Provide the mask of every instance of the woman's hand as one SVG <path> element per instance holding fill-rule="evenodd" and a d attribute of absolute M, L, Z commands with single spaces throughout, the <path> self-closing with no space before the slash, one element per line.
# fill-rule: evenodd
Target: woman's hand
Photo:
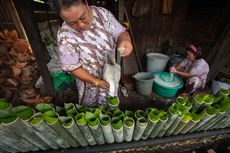
<path fill-rule="evenodd" d="M 124 32 L 119 36 L 118 41 L 118 49 L 116 50 L 120 51 L 120 55 L 123 57 L 125 57 L 131 54 L 132 50 L 133 50 L 133 46 L 132 45 L 130 36 L 128 32 L 126 31 Z"/>
<path fill-rule="evenodd" d="M 170 73 L 175 74 L 178 72 L 174 66 L 170 68 Z"/>
<path fill-rule="evenodd" d="M 105 82 L 107 81 L 101 80 L 100 79 L 98 86 L 99 87 L 103 89 L 109 90 L 109 85 L 110 87 L 109 83 Z"/>

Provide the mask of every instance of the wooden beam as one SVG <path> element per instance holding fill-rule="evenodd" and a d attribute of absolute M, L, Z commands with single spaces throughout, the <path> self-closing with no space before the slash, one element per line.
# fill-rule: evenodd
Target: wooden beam
<path fill-rule="evenodd" d="M 39 70 L 44 82 L 47 95 L 53 96 L 55 93 L 52 86 L 52 82 L 50 76 L 50 74 L 48 70 L 45 56 L 46 49 L 42 42 L 37 24 L 35 24 L 34 19 L 33 12 L 31 4 L 31 0 L 24 0 L 23 2 L 20 0 L 13 0 L 14 4 L 25 30 L 32 49 L 34 55 L 36 59 L 36 61 L 38 65 Z"/>

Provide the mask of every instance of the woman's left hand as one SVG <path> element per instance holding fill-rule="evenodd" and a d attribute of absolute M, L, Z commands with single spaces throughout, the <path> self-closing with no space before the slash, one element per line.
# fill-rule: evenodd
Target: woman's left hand
<path fill-rule="evenodd" d="M 117 50 L 121 53 L 119 54 L 123 57 L 127 57 L 126 56 L 130 55 L 133 49 L 132 42 L 131 44 L 131 39 L 129 33 L 126 31 L 124 32 L 119 36 L 118 41 L 118 45 Z"/>

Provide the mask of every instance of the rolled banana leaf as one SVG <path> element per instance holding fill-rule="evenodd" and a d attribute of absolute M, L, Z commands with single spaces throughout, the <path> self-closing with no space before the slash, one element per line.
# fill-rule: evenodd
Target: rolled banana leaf
<path fill-rule="evenodd" d="M 88 144 L 92 146 L 92 145 L 96 145 L 97 143 L 92 134 L 90 130 L 90 129 L 87 124 L 87 120 L 85 118 L 85 113 L 80 113 L 75 116 L 75 121 L 80 129 L 85 138 L 88 143 Z"/>
<path fill-rule="evenodd" d="M 94 114 L 90 112 L 86 112 L 86 117 L 85 117 L 88 123 L 88 125 L 96 141 L 99 145 L 105 144 L 105 141 L 102 129 L 101 130 L 99 118 L 97 118 Z"/>
<path fill-rule="evenodd" d="M 0 110 L 0 121 L 2 125 L 3 129 L 0 129 L 0 130 L 4 131 L 13 139 L 21 141 L 21 145 L 25 147 L 29 151 L 36 151 L 40 149 L 36 145 L 32 144 L 35 143 L 33 138 L 30 133 L 25 130 L 25 126 L 20 118 L 16 116 L 17 115 L 13 113 L 8 111 L 2 110 Z M 20 140 L 23 139 L 22 141 Z"/>
<path fill-rule="evenodd" d="M 145 117 L 145 112 L 142 110 L 136 110 L 135 113 L 135 118 L 137 119 L 143 117 Z"/>
<path fill-rule="evenodd" d="M 229 96 L 230 92 L 230 89 L 223 89 L 223 88 L 219 90 L 219 93 L 223 96 L 227 96 L 225 97 Z"/>
<path fill-rule="evenodd" d="M 141 138 L 143 139 L 147 139 L 152 131 L 155 127 L 158 121 L 159 121 L 160 115 L 160 111 L 156 109 L 151 109 L 150 113 L 148 109 L 148 113 L 147 111 L 148 115 L 148 124 Z"/>
<path fill-rule="evenodd" d="M 172 135 L 176 135 L 180 133 L 181 131 L 191 119 L 192 118 L 190 113 L 188 112 L 187 112 L 183 115 L 182 119 L 177 126 L 173 132 Z"/>
<path fill-rule="evenodd" d="M 44 113 L 48 111 L 54 111 L 55 110 L 53 104 L 41 103 L 36 105 L 36 110 L 39 112 Z"/>
<path fill-rule="evenodd" d="M 35 133 L 39 134 L 44 137 L 43 140 L 45 142 L 53 149 L 59 149 L 60 147 L 65 148 L 66 148 L 70 147 L 61 136 L 56 133 L 52 128 L 47 125 L 43 119 L 43 117 L 42 113 L 35 113 L 30 121 L 30 123 L 38 132 Z"/>
<path fill-rule="evenodd" d="M 134 118 L 134 112 L 133 111 L 125 110 L 125 116 L 127 116 L 133 118 Z"/>
<path fill-rule="evenodd" d="M 95 117 L 99 118 L 102 113 L 100 109 L 98 108 L 90 108 L 90 110 L 89 108 L 90 112 L 94 114 L 95 116 Z"/>
<path fill-rule="evenodd" d="M 13 106 L 9 103 L 8 103 L 6 99 L 2 98 L 0 98 L 0 110 L 8 110 Z"/>
<path fill-rule="evenodd" d="M 113 116 L 112 121 L 111 123 L 114 136 L 115 141 L 119 143 L 122 142 L 123 142 L 123 125 L 122 120 L 118 117 L 114 117 Z"/>
<path fill-rule="evenodd" d="M 137 119 L 133 135 L 133 139 L 137 141 L 138 140 L 141 138 L 148 124 L 148 122 L 146 118 L 142 117 L 141 117 Z"/>
<path fill-rule="evenodd" d="M 70 135 L 68 133 L 62 126 L 58 118 L 58 114 L 56 112 L 52 111 L 48 111 L 44 113 L 43 116 L 44 121 L 57 133 L 66 141 L 66 143 L 73 147 L 78 147 L 79 145 L 79 143 Z"/>
<path fill-rule="evenodd" d="M 22 121 L 23 127 L 20 127 L 29 134 L 31 135 L 29 136 L 33 138 L 33 141 L 30 142 L 32 143 L 40 149 L 43 150 L 47 150 L 51 148 L 42 140 L 45 139 L 43 135 L 42 137 L 41 134 L 36 132 L 38 131 L 34 128 L 33 128 L 31 124 L 29 124 L 29 120 L 31 119 L 34 114 L 34 110 L 33 110 L 27 106 L 19 105 L 20 106 L 13 107 L 12 106 L 11 111 L 17 115 Z"/>
<path fill-rule="evenodd" d="M 119 109 L 114 109 L 113 113 L 113 117 L 117 117 L 122 120 L 123 120 L 124 116 L 124 113 Z"/>
<path fill-rule="evenodd" d="M 104 104 L 100 106 L 99 109 L 100 109 L 102 114 L 104 114 L 109 111 L 109 107 L 106 105 Z"/>
<path fill-rule="evenodd" d="M 116 96 L 112 97 L 107 97 L 107 99 L 108 105 L 111 110 L 117 109 L 119 106 L 119 102 L 120 104 L 119 98 Z"/>
<path fill-rule="evenodd" d="M 76 141 L 82 146 L 87 146 L 88 144 L 84 137 L 79 128 L 75 123 L 73 118 L 72 117 L 60 116 L 59 118 L 62 124 L 62 125 L 71 136 L 73 136 L 73 139 L 74 137 Z"/>
<path fill-rule="evenodd" d="M 201 129 L 199 128 L 207 122 L 209 122 L 209 120 L 213 117 L 214 117 L 217 112 L 217 111 L 214 107 L 210 106 L 209 106 L 203 110 L 204 112 L 204 116 L 202 120 L 201 118 L 201 120 L 197 125 L 196 123 L 196 127 L 195 125 L 192 129 L 191 128 L 189 132 L 200 131 Z"/>
<path fill-rule="evenodd" d="M 133 136 L 134 129 L 135 123 L 134 119 L 130 117 L 126 116 L 124 119 L 123 123 L 124 127 L 123 131 L 124 133 L 123 132 L 124 136 L 124 140 L 127 142 L 130 142 L 132 140 Z"/>
<path fill-rule="evenodd" d="M 219 119 L 217 123 L 216 121 L 216 124 L 212 127 L 211 128 L 211 129 L 215 129 L 227 127 L 229 123 L 230 114 L 229 110 L 228 112 L 225 112 L 223 116 L 220 120 Z"/>
<path fill-rule="evenodd" d="M 168 115 L 166 112 L 164 115 L 160 116 L 159 120 L 156 124 L 156 125 L 153 129 L 149 136 L 151 137 L 149 138 L 155 138 L 164 126 L 167 122 L 168 120 Z"/>
<path fill-rule="evenodd" d="M 204 116 L 204 112 L 199 113 L 198 114 L 196 110 L 193 110 L 191 113 L 191 120 L 182 128 L 184 129 L 181 129 L 180 133 L 183 134 L 187 133 L 190 129 L 194 127 L 199 121 L 200 123 L 200 121 L 203 117 Z"/>
<path fill-rule="evenodd" d="M 185 105 L 187 102 L 189 98 L 187 96 L 181 97 L 183 96 L 179 96 L 176 98 L 176 102 L 180 104 L 181 105 L 185 106 Z"/>
<path fill-rule="evenodd" d="M 111 125 L 110 121 L 111 123 L 111 118 L 107 115 L 103 115 L 101 116 L 100 117 L 100 123 L 102 130 L 104 134 L 105 140 L 108 144 L 114 143 L 115 140 L 114 137 Z"/>
<path fill-rule="evenodd" d="M 4 138 L 6 137 L 2 137 L 1 132 L 0 131 L 1 140 L 0 138 L 0 152 L 3 153 L 9 152 L 13 153 L 17 152 L 21 152 L 20 148 L 15 148 L 17 147 L 11 146 L 13 145 L 11 141 Z"/>
<path fill-rule="evenodd" d="M 75 104 L 76 107 L 79 113 L 82 113 L 83 111 L 83 113 L 89 110 L 88 109 L 86 106 L 85 106 L 77 104 Z"/>

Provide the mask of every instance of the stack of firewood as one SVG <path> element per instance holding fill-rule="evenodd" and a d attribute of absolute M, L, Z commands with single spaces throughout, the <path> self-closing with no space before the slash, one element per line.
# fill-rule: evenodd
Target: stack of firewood
<path fill-rule="evenodd" d="M 50 97 L 41 97 L 34 88 L 34 80 L 38 74 L 37 73 L 37 65 L 34 57 L 31 51 L 29 44 L 27 40 L 18 38 L 18 34 L 17 34 L 16 30 L 11 31 L 7 30 L 3 30 L 0 34 L 0 70 L 1 68 L 0 76 L 0 96 L 9 100 L 13 98 L 16 93 L 23 102 L 33 104 L 39 103 L 46 102 L 50 101 Z"/>

